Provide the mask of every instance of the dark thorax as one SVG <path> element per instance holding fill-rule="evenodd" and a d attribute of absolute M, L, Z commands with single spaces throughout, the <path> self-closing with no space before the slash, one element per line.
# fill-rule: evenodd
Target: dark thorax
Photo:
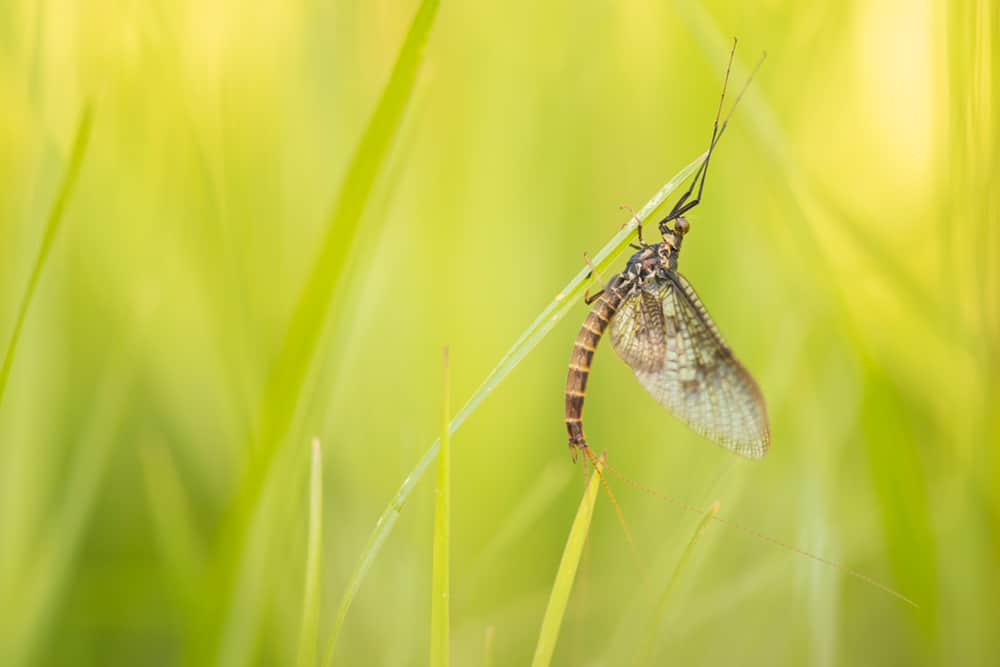
<path fill-rule="evenodd" d="M 619 291 L 622 297 L 627 296 L 653 279 L 668 279 L 677 269 L 677 262 L 682 239 L 681 231 L 668 230 L 663 235 L 663 239 L 660 243 L 644 244 L 630 258 L 618 281 L 610 287 Z"/>

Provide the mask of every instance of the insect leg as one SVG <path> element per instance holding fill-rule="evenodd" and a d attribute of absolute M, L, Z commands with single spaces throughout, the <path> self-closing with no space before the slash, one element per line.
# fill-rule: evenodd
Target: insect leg
<path fill-rule="evenodd" d="M 594 264 L 590 261 L 590 257 L 587 253 L 583 253 L 583 261 L 585 261 L 590 268 L 590 273 L 601 287 L 601 291 L 592 296 L 585 290 L 583 294 L 583 302 L 588 305 L 592 304 L 608 287 L 605 283 Z"/>
<path fill-rule="evenodd" d="M 732 115 L 747 89 L 766 57 L 766 53 L 762 53 L 761 57 L 753 69 L 736 97 L 730 110 L 720 126 L 718 122 L 719 116 L 718 111 L 713 129 L 712 140 L 705 159 L 699 167 L 689 188 L 680 198 L 670 213 L 659 224 L 661 233 L 665 233 L 665 228 L 667 223 L 679 217 L 699 203 L 703 188 L 710 157 L 716 145 L 722 136 Z M 734 38 L 734 44 L 727 67 L 719 109 L 721 111 L 731 67 L 736 43 Z M 688 202 L 696 183 L 698 183 L 698 192 L 694 199 Z"/>
<path fill-rule="evenodd" d="M 587 306 L 591 304 L 604 293 L 605 289 L 601 289 L 601 290 L 594 294 L 590 296 L 588 291 L 585 291 L 584 297 L 584 301 Z"/>
<path fill-rule="evenodd" d="M 625 204 L 621 204 L 618 209 L 624 210 L 628 210 L 632 214 L 632 218 L 636 221 L 637 229 L 637 236 L 638 240 L 641 245 L 645 245 L 642 235 L 642 222 L 637 215 L 634 210 L 629 206 Z"/>

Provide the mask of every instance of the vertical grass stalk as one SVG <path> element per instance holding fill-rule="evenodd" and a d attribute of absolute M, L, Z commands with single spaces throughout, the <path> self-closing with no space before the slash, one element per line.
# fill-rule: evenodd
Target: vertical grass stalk
<path fill-rule="evenodd" d="M 596 462 L 596 469 L 592 475 L 577 511 L 559 566 L 542 623 L 531 667 L 546 667 L 550 664 L 576 574 L 588 533 L 600 484 L 604 458 L 602 457 Z"/>
<path fill-rule="evenodd" d="M 385 87 L 349 164 L 325 226 L 325 235 L 308 278 L 296 301 L 290 322 L 262 393 L 257 413 L 258 422 L 251 440 L 250 460 L 228 520 L 212 575 L 219 578 L 230 601 L 226 630 L 220 631 L 219 653 L 235 642 L 255 620 L 238 620 L 246 616 L 239 608 L 239 589 L 243 582 L 230 573 L 242 570 L 238 563 L 244 558 L 253 520 L 261 504 L 266 480 L 283 443 L 288 440 L 326 324 L 335 319 L 330 316 L 345 265 L 378 176 L 382 171 L 406 110 L 423 58 L 423 49 L 437 13 L 438 0 L 422 0 L 410 26 Z"/>
<path fill-rule="evenodd" d="M 422 58 L 423 49 L 435 18 L 438 5 L 437 0 L 424 0 L 419 7 L 403 43 L 388 82 L 372 115 L 346 173 L 326 226 L 326 235 L 305 287 L 299 296 L 286 336 L 261 402 L 261 425 L 257 436 L 265 458 L 288 434 L 301 398 L 306 376 L 312 364 L 330 304 L 376 180 L 384 165 L 411 95 Z"/>

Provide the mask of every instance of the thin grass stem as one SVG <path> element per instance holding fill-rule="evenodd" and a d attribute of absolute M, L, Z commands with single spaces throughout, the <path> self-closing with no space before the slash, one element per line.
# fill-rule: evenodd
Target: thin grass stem
<path fill-rule="evenodd" d="M 566 314 L 582 295 L 592 270 L 584 266 L 542 311 L 506 352 L 496 366 L 451 421 L 449 433 L 453 434 L 520 362 L 552 329 Z M 437 438 L 404 480 L 386 508 L 379 517 L 341 599 L 326 653 L 325 665 L 331 664 L 336 643 L 351 605 L 366 575 L 394 526 L 403 507 L 418 482 L 438 455 L 440 442 Z M 592 259 L 592 263 L 598 270 L 607 266 L 634 240 L 638 223 L 647 221 L 669 196 L 694 172 L 705 157 L 704 152 L 680 170 L 610 239 Z"/>
<path fill-rule="evenodd" d="M 90 102 L 86 102 L 81 111 L 67 169 L 51 208 L 38 252 L 35 259 L 30 276 L 19 304 L 17 315 L 0 370 L 0 405 L 1 407 L 21 334 L 34 293 L 47 260 L 60 228 L 66 206 L 73 191 L 81 168 L 88 144 L 92 125 L 93 107 Z"/>
<path fill-rule="evenodd" d="M 587 486 L 571 528 L 550 595 L 549 601 L 544 615 L 531 667 L 548 667 L 552 658 L 587 536 L 601 482 L 602 457 L 594 462 L 595 469 Z"/>
<path fill-rule="evenodd" d="M 245 614 L 239 607 L 240 582 L 230 574 L 242 570 L 238 563 L 244 558 L 253 520 L 262 504 L 266 480 L 284 443 L 288 441 L 327 322 L 334 321 L 335 297 L 363 215 L 369 204 L 376 179 L 383 170 L 407 108 L 423 58 L 423 50 L 437 14 L 439 0 L 423 0 L 415 13 L 386 85 L 349 164 L 325 226 L 325 235 L 307 280 L 297 299 L 289 324 L 259 403 L 259 422 L 251 439 L 251 458 L 226 525 L 218 558 L 211 575 L 219 579 L 230 602 L 228 613 L 217 614 L 228 628 L 218 632 L 220 639 L 217 651 L 222 654 L 239 641 L 254 616 Z M 198 656 L 204 661 L 218 661 L 209 656 Z M 247 576 L 255 576 L 251 569 Z"/>

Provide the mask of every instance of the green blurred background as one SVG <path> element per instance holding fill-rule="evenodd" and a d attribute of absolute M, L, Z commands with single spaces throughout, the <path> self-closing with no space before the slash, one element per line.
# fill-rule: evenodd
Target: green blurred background
<path fill-rule="evenodd" d="M 92 102 L 93 125 L 79 175 L 27 315 L 0 410 L 0 663 L 9 664 L 287 664 L 295 661 L 302 620 L 310 437 L 322 441 L 325 489 L 320 654 L 330 635 L 341 595 L 381 511 L 439 431 L 442 345 L 451 346 L 453 402 L 459 407 L 528 324 L 627 218 L 618 204 L 640 205 L 706 147 L 730 37 L 740 36 L 738 83 L 763 49 L 769 55 L 713 160 L 705 203 L 692 215 L 681 266 L 768 398 L 773 449 L 762 462 L 744 462 L 689 432 L 655 404 L 605 343 L 596 358 L 586 412 L 589 441 L 635 480 L 701 508 L 721 500 L 720 515 L 876 578 L 918 602 L 918 610 L 853 577 L 718 524 L 706 530 L 658 628 L 653 664 L 997 664 L 1000 609 L 1000 304 L 1000 191 L 997 186 L 1000 17 L 991 1 L 762 2 L 738 8 L 726 2 L 449 3 L 439 7 L 398 132 L 372 133 L 386 142 L 369 198 L 345 177 L 417 8 L 416 2 L 4 2 L 0 15 L 0 340 L 6 351 L 86 103 Z M 523 665 L 530 659 L 558 559 L 583 486 L 566 450 L 562 392 L 571 344 L 586 309 L 579 304 L 468 419 L 453 440 L 452 647 L 454 665 Z M 613 481 L 643 564 L 638 568 L 606 499 L 601 499 L 555 657 L 557 665 L 628 664 L 699 517 Z M 421 665 L 428 655 L 433 475 L 426 475 L 408 501 L 348 614 L 335 654 L 338 665 Z M 324 251 L 345 262 L 313 268 Z"/>

